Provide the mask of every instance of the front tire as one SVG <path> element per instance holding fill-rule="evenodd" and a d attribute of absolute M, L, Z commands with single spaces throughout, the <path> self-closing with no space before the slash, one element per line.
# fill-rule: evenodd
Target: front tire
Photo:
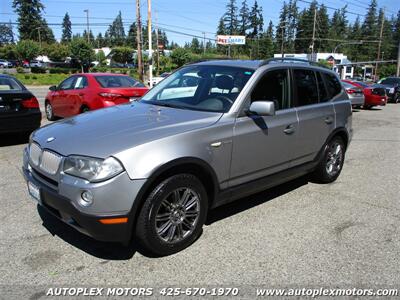
<path fill-rule="evenodd" d="M 56 120 L 52 106 L 50 103 L 51 102 L 46 102 L 45 105 L 45 109 L 46 117 L 49 121 L 53 121 Z"/>
<path fill-rule="evenodd" d="M 143 248 L 149 252 L 158 256 L 166 256 L 181 251 L 190 245 L 200 236 L 204 222 L 205 222 L 208 208 L 208 202 L 206 190 L 198 178 L 190 174 L 178 174 L 170 177 L 160 183 L 155 187 L 147 198 L 140 212 L 136 227 L 136 236 Z"/>
<path fill-rule="evenodd" d="M 320 183 L 330 183 L 336 180 L 340 174 L 342 169 L 345 157 L 345 147 L 342 137 L 336 136 L 329 141 L 325 147 L 322 160 L 321 160 L 313 174 L 314 180 Z"/>

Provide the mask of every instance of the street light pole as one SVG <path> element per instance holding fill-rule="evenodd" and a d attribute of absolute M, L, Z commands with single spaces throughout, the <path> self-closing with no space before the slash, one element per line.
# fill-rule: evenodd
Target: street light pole
<path fill-rule="evenodd" d="M 149 0 L 147 1 L 148 5 L 148 36 L 149 42 L 148 40 L 149 46 L 149 57 L 148 55 L 149 63 L 149 83 L 151 89 L 153 86 L 153 80 L 152 82 L 153 75 L 153 71 L 152 52 L 152 29 L 151 10 L 151 0 Z"/>
<path fill-rule="evenodd" d="M 87 40 L 89 44 L 90 42 L 90 38 L 89 31 L 90 33 L 89 24 L 89 9 L 85 9 L 84 12 L 86 13 L 87 23 Z"/>

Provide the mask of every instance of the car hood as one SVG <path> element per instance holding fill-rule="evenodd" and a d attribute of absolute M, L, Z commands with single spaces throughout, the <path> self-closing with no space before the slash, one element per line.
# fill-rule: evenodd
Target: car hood
<path fill-rule="evenodd" d="M 53 123 L 39 129 L 32 134 L 32 140 L 40 144 L 41 148 L 48 148 L 64 156 L 75 154 L 103 158 L 116 154 L 127 149 L 159 139 L 185 132 L 209 126 L 218 121 L 223 114 L 217 113 L 169 108 L 136 102 L 131 104 L 121 105 L 86 113 L 78 116 Z"/>

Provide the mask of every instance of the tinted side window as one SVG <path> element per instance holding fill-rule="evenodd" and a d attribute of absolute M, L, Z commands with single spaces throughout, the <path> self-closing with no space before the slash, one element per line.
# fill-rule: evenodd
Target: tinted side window
<path fill-rule="evenodd" d="M 329 100 L 330 98 L 326 90 L 326 88 L 322 77 L 320 73 L 321 72 L 316 72 L 317 78 L 318 87 L 319 97 L 319 102 L 325 102 Z"/>
<path fill-rule="evenodd" d="M 251 102 L 256 101 L 274 101 L 276 110 L 289 108 L 293 106 L 292 105 L 289 95 L 289 81 L 288 72 L 285 68 L 281 70 L 276 70 L 267 72 L 261 79 L 257 84 L 251 95 Z"/>
<path fill-rule="evenodd" d="M 75 80 L 76 77 L 70 77 L 65 80 L 59 85 L 59 89 L 62 90 L 66 90 L 71 89 L 73 88 L 73 84 Z"/>
<path fill-rule="evenodd" d="M 87 87 L 88 85 L 87 78 L 82 76 L 78 77 L 77 78 L 77 79 L 74 85 L 74 88 L 77 89 L 82 89 Z"/>
<path fill-rule="evenodd" d="M 314 71 L 310 70 L 302 69 L 294 69 L 294 79 L 295 89 L 297 90 L 297 94 L 298 106 L 302 106 L 307 105 L 318 103 L 318 92 L 317 83 Z"/>
<path fill-rule="evenodd" d="M 323 74 L 327 87 L 329 97 L 332 98 L 337 95 L 341 92 L 341 86 L 340 82 L 336 76 L 332 74 L 324 73 Z"/>

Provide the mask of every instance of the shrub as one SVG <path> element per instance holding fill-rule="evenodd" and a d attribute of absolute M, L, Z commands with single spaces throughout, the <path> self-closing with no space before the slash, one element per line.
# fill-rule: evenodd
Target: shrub
<path fill-rule="evenodd" d="M 31 69 L 31 73 L 38 74 L 42 74 L 46 73 L 46 69 L 45 68 L 37 67 L 32 67 Z"/>
<path fill-rule="evenodd" d="M 25 75 L 24 78 L 26 79 L 30 79 L 30 75 Z"/>
<path fill-rule="evenodd" d="M 24 72 L 24 68 L 22 67 L 17 67 L 16 69 L 17 73 L 23 74 Z"/>
<path fill-rule="evenodd" d="M 49 71 L 50 74 L 70 74 L 71 72 L 75 72 L 76 70 L 77 69 L 65 68 L 61 68 L 55 67 L 57 68 L 50 68 Z"/>

